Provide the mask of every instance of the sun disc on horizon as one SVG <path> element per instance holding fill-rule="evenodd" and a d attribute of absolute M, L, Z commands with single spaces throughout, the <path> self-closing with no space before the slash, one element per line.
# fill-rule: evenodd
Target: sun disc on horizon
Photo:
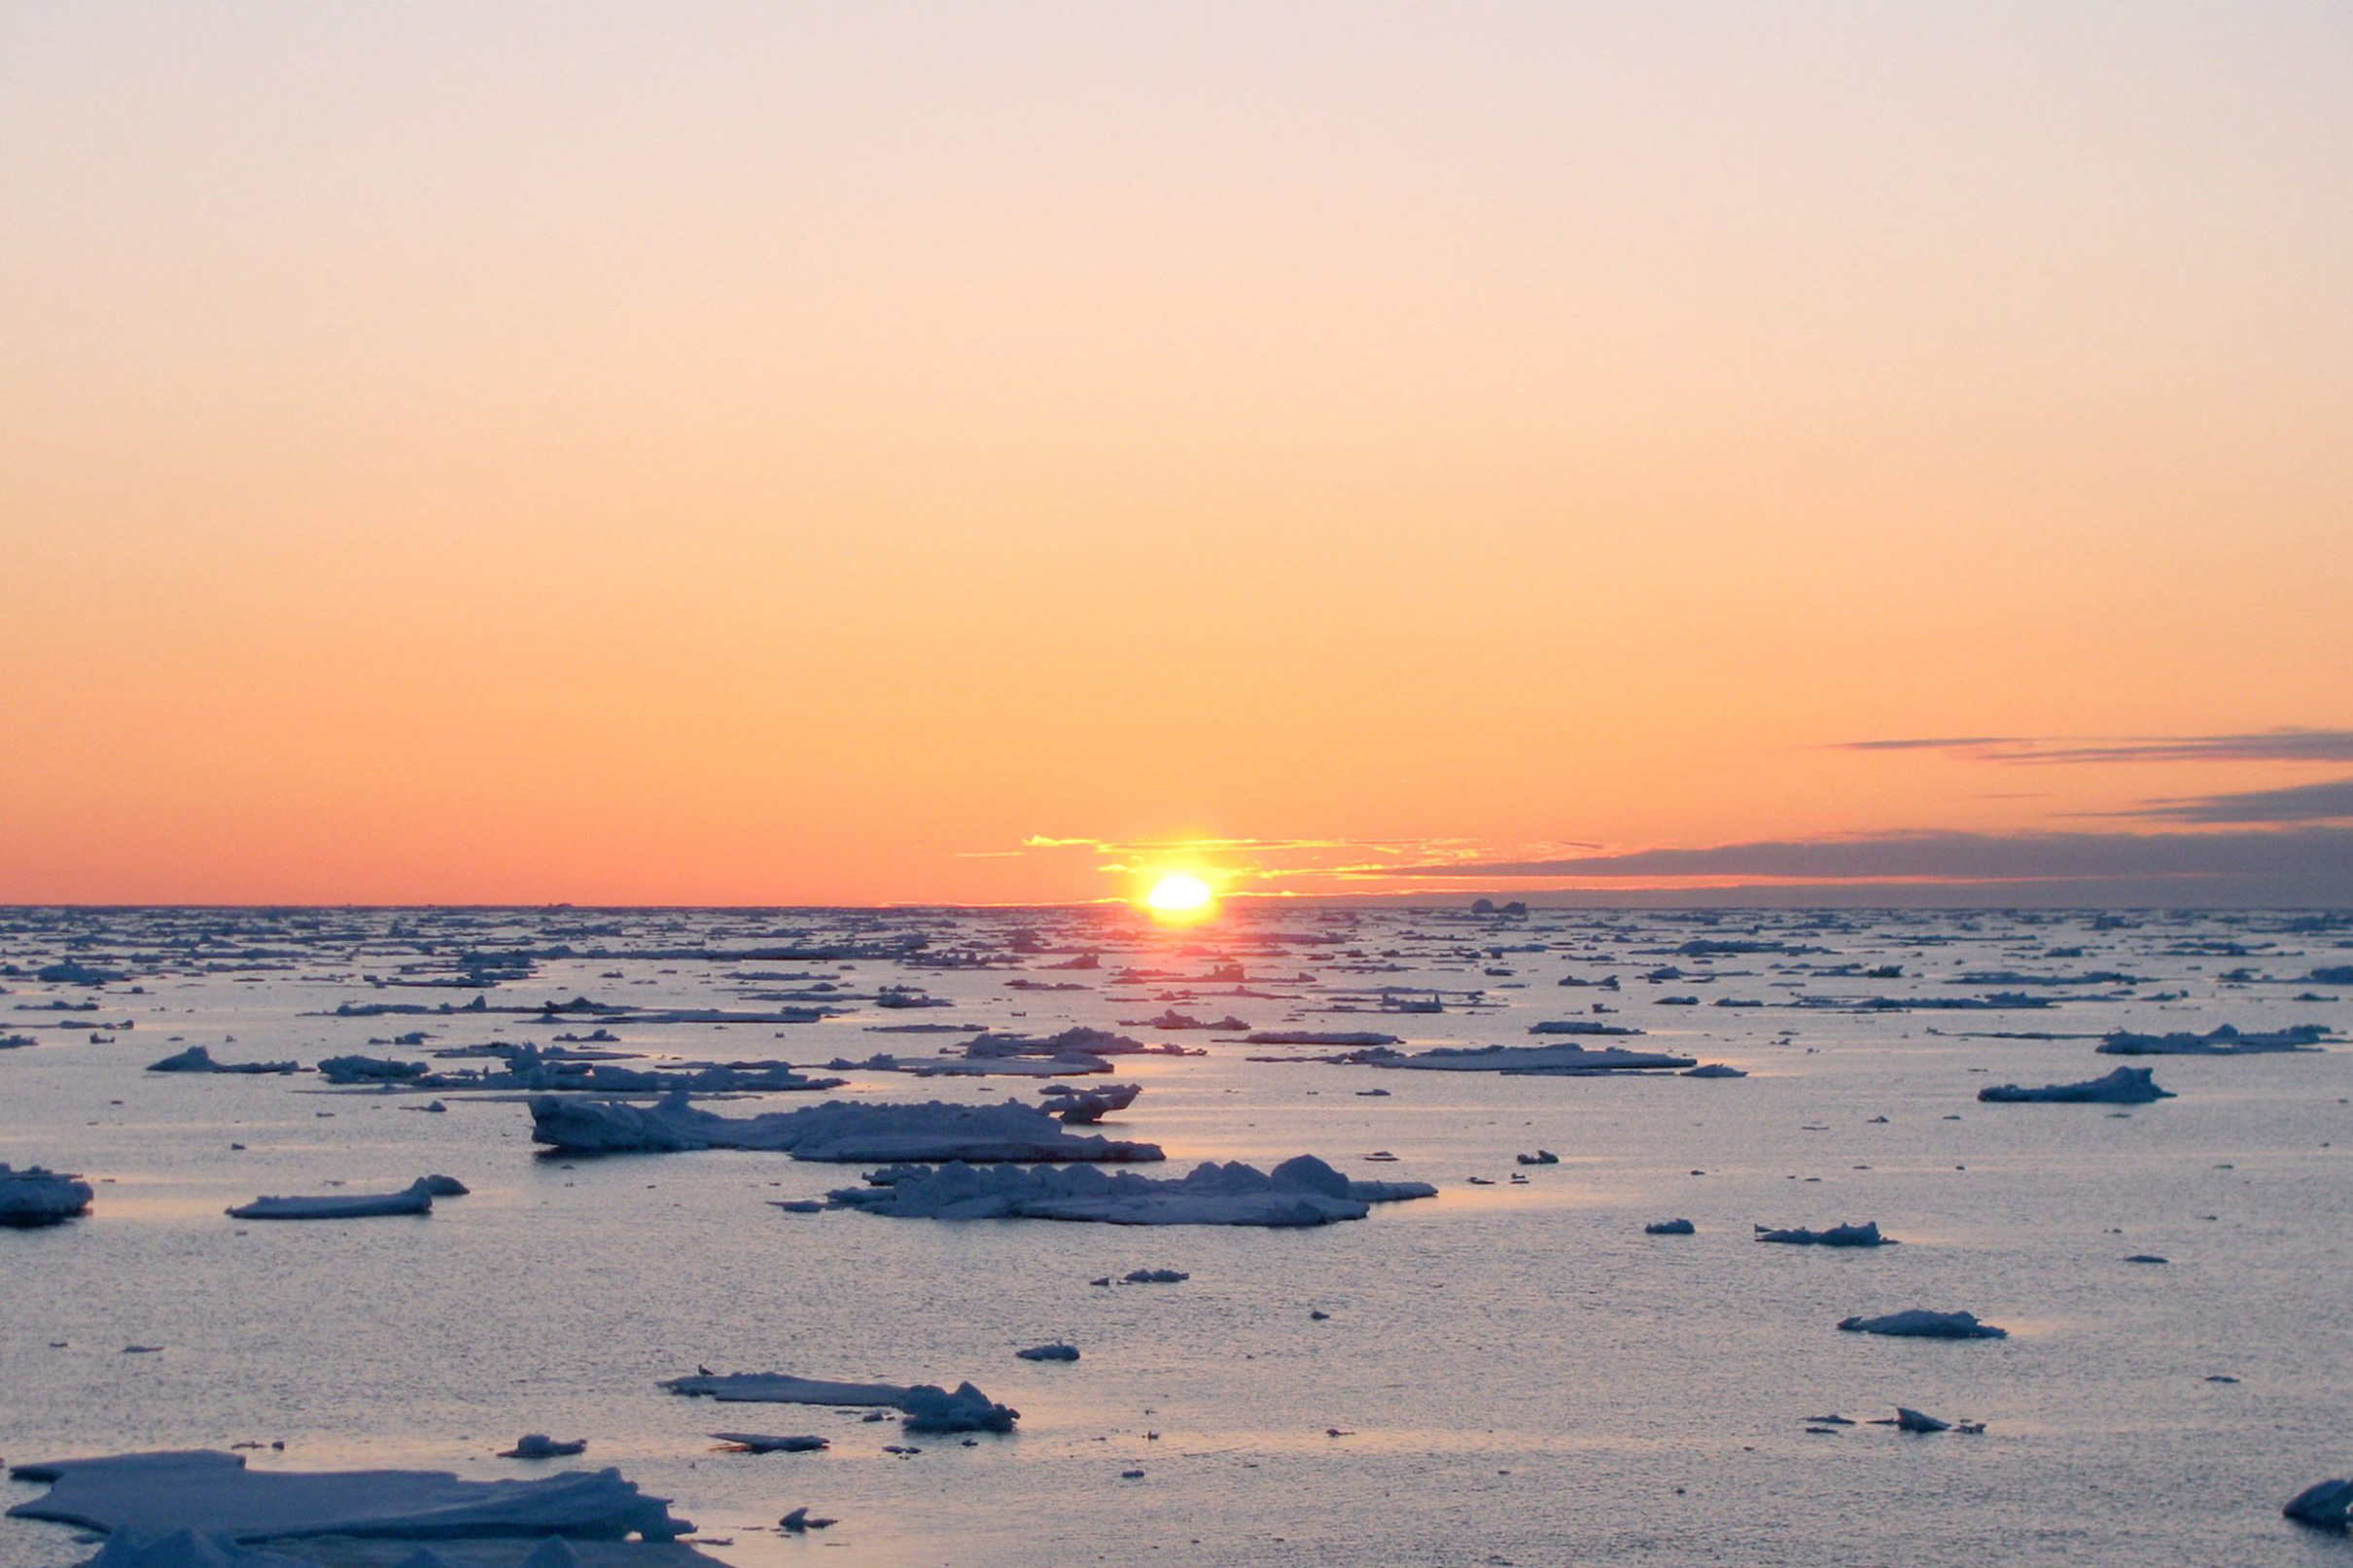
<path fill-rule="evenodd" d="M 1157 916 L 1183 917 L 1202 914 L 1209 909 L 1213 899 L 1213 889 L 1202 877 L 1188 873 L 1170 873 L 1157 879 L 1144 897 L 1144 905 Z"/>

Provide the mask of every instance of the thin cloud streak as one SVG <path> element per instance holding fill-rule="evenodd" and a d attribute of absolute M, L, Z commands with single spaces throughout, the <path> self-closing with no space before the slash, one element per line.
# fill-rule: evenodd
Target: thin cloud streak
<path fill-rule="evenodd" d="M 2151 762 L 2353 762 L 2353 730 L 2288 726 L 2265 731 L 2200 736 L 2150 737 L 2114 739 L 2012 737 L 1879 739 L 1841 743 L 1834 749 L 1856 751 L 1943 750 L 2005 764 L 2087 764 Z"/>
<path fill-rule="evenodd" d="M 2353 820 L 2353 776 L 2302 785 L 2200 796 L 2155 799 L 2131 810 L 2097 815 L 2170 821 L 2188 824 L 2238 824 L 2310 822 Z"/>
<path fill-rule="evenodd" d="M 1816 840 L 1773 840 L 1532 860 L 1432 864 L 1397 868 L 1396 875 L 1416 878 L 1572 879 L 1752 878 L 1756 879 L 1968 881 L 2124 878 L 2152 881 L 2207 878 L 2265 878 L 2296 885 L 2334 883 L 2338 895 L 2353 899 L 2353 828 L 2316 827 L 2293 830 L 2195 833 L 2063 832 L 2002 834 L 1928 831 Z"/>

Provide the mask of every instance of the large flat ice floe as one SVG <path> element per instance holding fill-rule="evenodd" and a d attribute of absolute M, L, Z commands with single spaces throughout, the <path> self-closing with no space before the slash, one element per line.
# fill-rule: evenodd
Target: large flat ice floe
<path fill-rule="evenodd" d="M 1697 1065 L 1695 1058 L 1612 1047 L 1592 1048 L 1569 1042 L 1529 1046 L 1438 1047 L 1419 1053 L 1403 1053 L 1383 1047 L 1351 1052 L 1336 1060 L 1387 1068 L 1447 1071 L 1487 1071 L 1519 1074 L 1566 1075 L 1606 1072 L 1679 1069 Z"/>
<path fill-rule="evenodd" d="M 158 1073 L 270 1075 L 290 1075 L 302 1069 L 293 1061 L 224 1063 L 213 1061 L 206 1046 L 193 1045 L 183 1051 L 151 1063 L 146 1071 Z"/>
<path fill-rule="evenodd" d="M 248 1220 L 320 1220 L 430 1214 L 436 1196 L 461 1196 L 467 1190 L 449 1177 L 424 1176 L 399 1192 L 388 1194 L 345 1194 L 305 1197 L 263 1197 L 225 1210 L 230 1217 Z"/>
<path fill-rule="evenodd" d="M 2071 1084 L 2053 1084 L 2030 1089 L 2016 1084 L 1986 1087 L 1979 1092 L 1978 1099 L 1989 1102 L 2025 1102 L 2144 1104 L 2174 1096 L 2154 1084 L 2154 1068 L 2118 1067 L 2102 1077 Z"/>
<path fill-rule="evenodd" d="M 1424 1183 L 1353 1181 L 1313 1156 L 1298 1156 L 1264 1173 L 1247 1165 L 1207 1162 L 1182 1177 L 1152 1178 L 1130 1172 L 1110 1173 L 1085 1167 L 1025 1169 L 952 1164 L 936 1168 L 921 1166 L 881 1170 L 868 1175 L 869 1186 L 838 1190 L 828 1195 L 833 1204 L 894 1217 L 955 1220 L 1024 1218 L 1133 1225 L 1314 1226 L 1365 1217 L 1372 1203 L 1436 1196 L 1434 1188 Z"/>
<path fill-rule="evenodd" d="M 805 1378 L 784 1374 L 698 1375 L 666 1380 L 660 1386 L 679 1395 L 709 1397 L 727 1403 L 782 1403 L 898 1409 L 902 1413 L 904 1427 L 911 1432 L 1012 1431 L 1020 1411 L 992 1401 L 967 1380 L 952 1391 L 929 1384 L 853 1383 Z"/>
<path fill-rule="evenodd" d="M 144 1453 L 14 1466 L 14 1480 L 50 1482 L 47 1494 L 10 1509 L 10 1516 L 147 1535 L 186 1530 L 246 1543 L 326 1536 L 412 1539 L 559 1536 L 594 1540 L 670 1540 L 694 1528 L 669 1514 L 666 1499 L 648 1496 L 615 1470 L 568 1473 L 531 1481 L 468 1481 L 446 1473 L 422 1471 L 288 1472 L 250 1470 L 242 1456 L 209 1449 Z"/>
<path fill-rule="evenodd" d="M 971 1106 L 933 1101 L 912 1104 L 839 1101 L 745 1118 L 728 1118 L 693 1107 L 682 1094 L 646 1106 L 538 1098 L 531 1101 L 535 1140 L 563 1152 L 579 1154 L 733 1149 L 786 1153 L 798 1160 L 823 1162 L 962 1161 L 986 1162 L 1154 1162 L 1164 1157 L 1160 1146 L 1073 1133 L 1045 1110 L 1016 1101 Z"/>
<path fill-rule="evenodd" d="M 2099 1054 L 2133 1056 L 2231 1056 L 2311 1051 L 2332 1036 L 2325 1026 L 2300 1025 L 2274 1031 L 2243 1031 L 2225 1024 L 2203 1034 L 2182 1032 L 2152 1034 L 2119 1029 L 2106 1034 L 2096 1049 Z"/>
<path fill-rule="evenodd" d="M 88 1211 L 94 1190 L 79 1177 L 33 1167 L 18 1169 L 0 1162 L 0 1227 L 27 1229 L 58 1224 Z"/>

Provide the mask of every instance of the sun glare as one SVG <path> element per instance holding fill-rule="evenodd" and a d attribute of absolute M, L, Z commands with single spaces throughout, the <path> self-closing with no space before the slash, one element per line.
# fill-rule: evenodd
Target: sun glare
<path fill-rule="evenodd" d="M 1180 918 L 1199 915 L 1208 912 L 1213 898 L 1213 890 L 1202 877 L 1188 873 L 1172 873 L 1157 878 L 1143 899 L 1145 906 L 1157 916 Z"/>

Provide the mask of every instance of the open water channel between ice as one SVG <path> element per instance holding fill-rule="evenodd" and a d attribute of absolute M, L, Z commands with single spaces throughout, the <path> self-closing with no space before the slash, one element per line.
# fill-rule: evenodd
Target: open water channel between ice
<path fill-rule="evenodd" d="M 0 920 L 0 1032 L 36 1042 L 0 1052 L 0 1160 L 83 1173 L 93 1210 L 57 1228 L 0 1232 L 0 1449 L 10 1462 L 252 1443 L 255 1467 L 446 1469 L 483 1480 L 613 1465 L 694 1521 L 709 1554 L 738 1565 L 1091 1564 L 2353 1564 L 2353 1544 L 2280 1518 L 2289 1495 L 2353 1468 L 2353 1046 L 2232 1056 L 2098 1056 L 2102 1034 L 2353 1024 L 2353 984 L 2312 978 L 2353 961 L 2353 923 L 2300 916 L 1354 912 L 1232 909 L 1212 924 L 1160 928 L 1125 912 L 16 912 Z M 1315 1153 L 1352 1177 L 1431 1182 L 1440 1194 L 1309 1230 L 934 1220 L 770 1207 L 859 1183 L 864 1169 L 739 1151 L 545 1158 L 521 1095 L 333 1089 L 318 1077 L 150 1074 L 147 1064 L 195 1043 L 223 1063 L 429 1052 L 609 1029 L 631 1065 L 931 1056 L 968 1035 L 873 1031 L 911 1023 L 1048 1033 L 1081 1024 L 1207 1053 L 1118 1057 L 1112 1077 L 1143 1093 L 1094 1132 L 1164 1146 L 1155 1174 Z M 1241 1045 L 1234 1030 L 1126 1027 L 1172 1010 L 1256 1029 L 1376 1030 L 1426 1047 L 1539 1043 L 1534 1022 L 1599 1022 L 1643 1033 L 1586 1039 L 1745 1068 L 1745 1078 L 1418 1071 L 1309 1060 L 1328 1050 Z M 1014 1434 L 925 1438 L 823 1406 L 716 1405 L 656 1386 L 698 1369 L 979 1387 L 1022 1412 Z M 223 1214 L 260 1195 L 393 1191 L 435 1171 L 473 1189 L 425 1216 L 271 1225 Z M 1037 1099 L 1038 1077 L 931 1078 L 850 1068 L 844 1090 L 698 1100 L 730 1117 L 826 1099 Z M 2079 1082 L 2127 1063 L 2177 1098 L 2141 1105 L 1980 1103 L 1983 1086 Z M 1839 1319 L 1914 1307 L 1975 1312 L 2010 1337 L 1959 1343 L 1840 1333 Z M 1847 1250 L 1758 1244 L 1751 1228 L 1875 1221 L 1901 1245 Z M 93 1549 L 56 1524 L 5 1521 L 4 1568 L 74 1563 Z M 715 1451 L 717 1430 L 825 1435 L 829 1451 L 754 1456 Z M 661 1010 L 830 1008 L 809 1023 L 634 1023 Z M 584 1461 L 498 1459 L 526 1431 L 589 1440 Z M 1867 1423 L 1902 1405 L 1986 1429 L 1920 1437 Z M 339 1004 L 464 1005 L 479 994 L 504 1012 L 333 1016 Z M 840 1523 L 791 1538 L 773 1526 L 801 1504 Z M 878 1008 L 885 985 L 912 986 L 949 1007 Z M 1144 1267 L 1186 1272 L 1181 1284 L 1092 1284 Z M 1016 1349 L 1061 1339 L 1076 1363 L 1021 1361 Z M 537 1013 L 579 996 L 631 1013 Z M 67 958 L 98 978 L 39 978 Z"/>

